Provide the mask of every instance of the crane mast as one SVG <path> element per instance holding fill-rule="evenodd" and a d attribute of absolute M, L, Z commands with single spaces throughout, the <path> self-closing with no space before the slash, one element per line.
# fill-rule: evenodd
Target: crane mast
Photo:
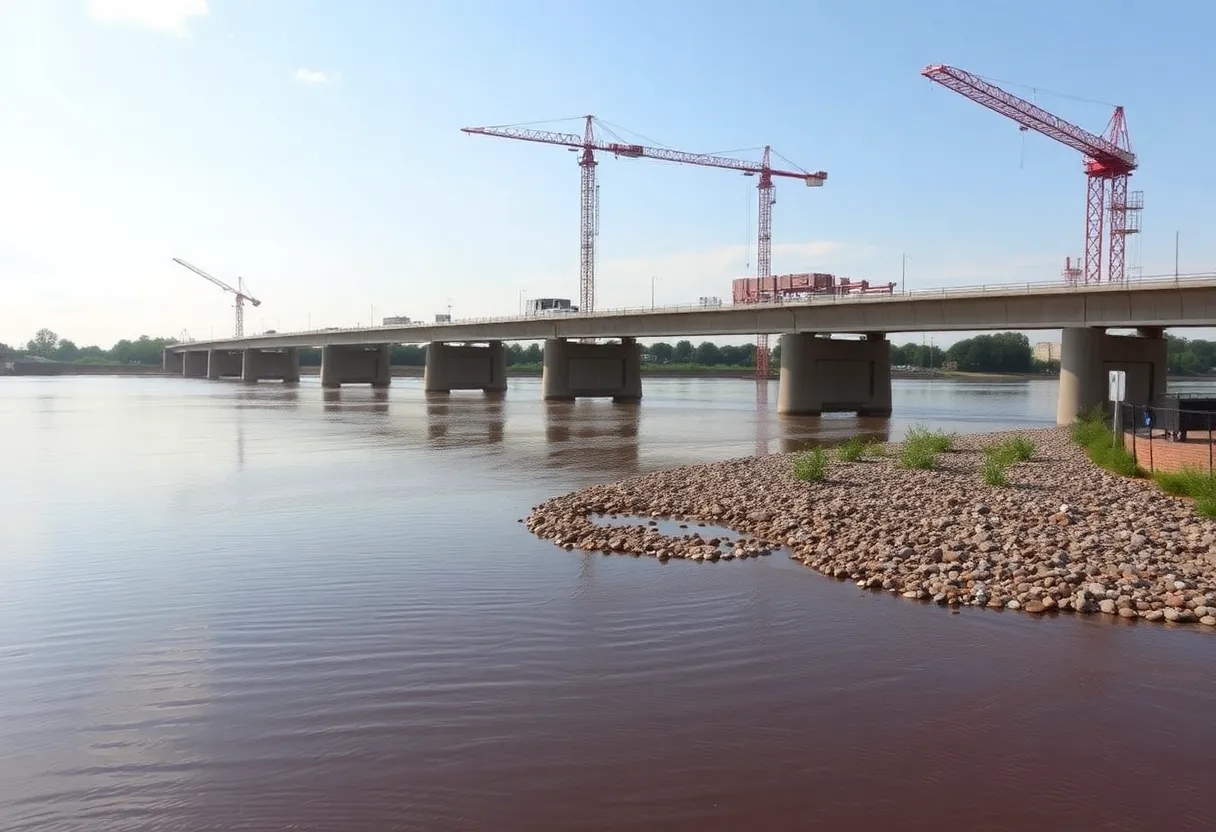
<path fill-rule="evenodd" d="M 580 312 L 589 313 L 595 309 L 595 241 L 598 234 L 598 189 L 596 183 L 596 151 L 607 152 L 619 158 L 643 158 L 738 171 L 746 175 L 758 175 L 759 208 L 757 258 L 757 276 L 761 282 L 771 276 L 771 225 L 774 176 L 801 180 L 809 187 L 823 186 L 828 173 L 772 169 L 770 162 L 770 148 L 766 145 L 761 162 L 619 142 L 602 141 L 594 134 L 595 117 L 588 115 L 584 117 L 583 135 L 531 129 L 521 126 L 462 127 L 462 132 L 539 143 L 558 145 L 580 150 L 579 162 L 581 183 L 580 216 Z M 756 377 L 767 378 L 769 369 L 768 335 L 760 335 L 757 340 Z"/>
<path fill-rule="evenodd" d="M 244 303 L 247 299 L 254 307 L 260 306 L 262 302 L 246 292 L 242 278 L 238 277 L 238 289 L 233 287 L 203 270 L 179 258 L 173 258 L 174 262 L 201 276 L 212 283 L 235 296 L 235 316 L 234 337 L 239 338 L 243 336 Z"/>
<path fill-rule="evenodd" d="M 970 72 L 946 65 L 931 65 L 921 71 L 923 76 L 1018 123 L 1022 128 L 1036 131 L 1085 155 L 1084 169 L 1087 177 L 1085 246 L 1081 269 L 1073 269 L 1070 262 L 1066 262 L 1065 279 L 1073 282 L 1079 277 L 1086 283 L 1098 283 L 1102 278 L 1103 227 L 1108 204 L 1110 213 L 1108 281 L 1118 283 L 1125 280 L 1126 237 L 1140 231 L 1140 211 L 1143 207 L 1142 192 L 1128 192 L 1128 179 L 1137 166 L 1136 156 L 1131 150 L 1123 106 L 1115 107 L 1104 134 L 1100 136 L 1085 130 L 1021 98 Z"/>

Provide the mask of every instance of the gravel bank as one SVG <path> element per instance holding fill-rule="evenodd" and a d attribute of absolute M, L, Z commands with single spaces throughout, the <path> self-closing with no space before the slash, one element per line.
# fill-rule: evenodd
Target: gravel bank
<path fill-rule="evenodd" d="M 1037 612 L 1076 611 L 1216 628 L 1216 522 L 1197 518 L 1187 501 L 1162 494 L 1151 482 L 1128 480 L 1095 468 L 1061 428 L 959 437 L 953 450 L 939 455 L 939 470 L 919 471 L 899 469 L 893 456 L 852 463 L 833 462 L 826 482 L 808 485 L 792 478 L 790 455 L 775 455 L 678 468 L 593 487 L 552 499 L 536 507 L 525 523 L 533 533 L 564 548 L 707 561 L 762 555 L 784 546 L 792 558 L 827 575 L 867 588 L 948 606 L 981 606 Z M 982 446 L 1012 435 L 1028 436 L 1038 445 L 1035 457 L 1010 469 L 1011 488 L 985 486 L 978 473 Z M 647 517 L 681 520 L 690 528 L 679 536 L 662 534 Z M 735 538 L 712 537 L 697 530 L 698 522 L 724 526 L 737 531 Z M 637 524 L 605 526 L 598 516 L 639 518 Z"/>

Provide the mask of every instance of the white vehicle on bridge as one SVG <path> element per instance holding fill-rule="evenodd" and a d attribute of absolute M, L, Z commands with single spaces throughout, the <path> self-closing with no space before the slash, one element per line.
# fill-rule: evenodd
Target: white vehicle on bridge
<path fill-rule="evenodd" d="M 537 316 L 545 316 L 567 314 L 574 314 L 578 312 L 578 307 L 573 305 L 569 298 L 534 298 L 528 300 L 525 314 L 530 317 Z"/>

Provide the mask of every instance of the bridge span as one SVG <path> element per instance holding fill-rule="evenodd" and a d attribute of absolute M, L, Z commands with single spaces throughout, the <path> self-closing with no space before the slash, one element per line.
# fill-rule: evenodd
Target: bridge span
<path fill-rule="evenodd" d="M 388 348 L 394 344 L 427 344 L 424 387 L 430 393 L 473 388 L 496 393 L 506 387 L 505 340 L 545 341 L 542 394 L 545 398 L 610 397 L 621 402 L 641 399 L 639 338 L 656 338 L 780 334 L 782 349 L 778 412 L 816 414 L 828 411 L 855 411 L 864 415 L 890 415 L 889 332 L 1063 329 L 1058 422 L 1070 423 L 1078 410 L 1106 402 L 1106 370 L 1126 370 L 1129 399 L 1151 401 L 1165 392 L 1165 327 L 1216 326 L 1216 273 L 1102 284 L 1024 283 L 928 290 L 899 294 L 832 295 L 795 302 L 751 304 L 712 308 L 697 306 L 617 310 L 561 316 L 484 318 L 446 323 L 288 332 L 176 344 L 165 349 L 165 369 L 188 377 L 299 380 L 298 348 L 322 348 L 321 384 L 328 387 L 357 383 L 385 386 L 390 382 Z M 1136 336 L 1109 336 L 1107 328 L 1136 329 Z M 616 339 L 610 343 L 592 343 L 590 339 Z"/>

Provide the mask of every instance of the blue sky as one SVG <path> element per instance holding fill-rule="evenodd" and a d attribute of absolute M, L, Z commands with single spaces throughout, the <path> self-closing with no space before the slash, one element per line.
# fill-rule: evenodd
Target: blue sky
<path fill-rule="evenodd" d="M 393 314 L 428 317 L 451 303 L 454 317 L 514 313 L 521 293 L 578 297 L 578 177 L 575 155 L 559 148 L 464 135 L 461 126 L 541 121 L 591 113 L 667 146 L 706 153 L 770 145 L 804 168 L 830 172 L 824 189 L 779 184 L 774 215 L 774 272 L 825 271 L 897 281 L 904 252 L 912 288 L 1050 279 L 1082 248 L 1084 185 L 1080 156 L 921 78 L 925 64 L 948 63 L 1013 84 L 1007 88 L 1099 133 L 1110 107 L 1049 95 L 1044 89 L 1124 105 L 1140 167 L 1132 186 L 1145 192 L 1144 232 L 1133 248 L 1145 274 L 1173 273 L 1175 231 L 1180 232 L 1182 272 L 1216 270 L 1210 153 L 1216 125 L 1206 86 L 1216 75 L 1216 57 L 1207 43 L 1216 8 L 1199 3 L 1159 3 L 1119 21 L 1108 2 L 751 3 L 394 2 L 390 0 L 0 0 L 0 341 L 24 341 L 43 325 L 84 344 L 140 334 L 228 335 L 231 305 L 220 291 L 170 261 L 180 256 L 233 283 L 239 273 L 264 304 L 247 317 L 247 329 L 350 325 Z M 754 267 L 754 180 L 724 171 L 602 157 L 598 307 L 648 305 L 653 274 L 659 304 L 730 295 L 730 280 Z"/>

